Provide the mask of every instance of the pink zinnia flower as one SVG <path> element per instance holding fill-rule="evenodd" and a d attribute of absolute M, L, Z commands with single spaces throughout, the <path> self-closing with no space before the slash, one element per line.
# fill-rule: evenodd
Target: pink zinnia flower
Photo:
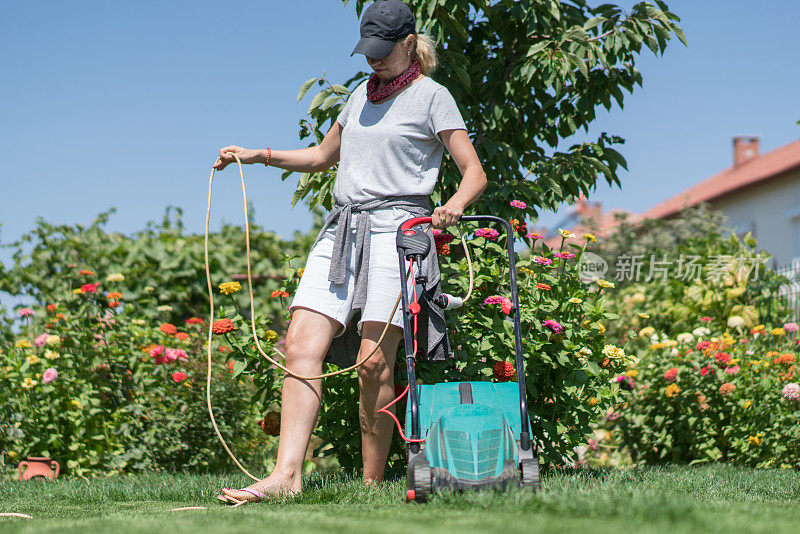
<path fill-rule="evenodd" d="M 157 366 L 163 364 L 167 362 L 167 360 L 164 354 L 166 348 L 162 345 L 159 345 L 150 350 L 150 356 L 156 361 L 154 362 Z"/>
<path fill-rule="evenodd" d="M 56 369 L 51 367 L 45 370 L 42 377 L 44 383 L 47 384 L 52 382 L 58 378 L 58 373 Z"/>
<path fill-rule="evenodd" d="M 576 256 L 574 255 L 576 254 L 569 252 L 557 252 L 552 255 L 554 256 L 561 259 L 568 259 Z"/>
<path fill-rule="evenodd" d="M 549 319 L 542 322 L 542 325 L 549 329 L 556 334 L 560 334 L 563 330 L 563 326 L 558 323 L 558 322 L 554 320 Z"/>
<path fill-rule="evenodd" d="M 797 332 L 799 328 L 797 323 L 791 322 L 787 323 L 785 323 L 782 328 L 787 332 Z"/>
<path fill-rule="evenodd" d="M 699 319 L 704 322 L 708 322 L 712 320 L 712 317 L 706 316 L 702 317 Z"/>
<path fill-rule="evenodd" d="M 488 297 L 484 300 L 484 304 L 486 305 L 501 304 L 503 299 L 503 297 L 499 295 L 493 295 L 489 297 Z"/>
<path fill-rule="evenodd" d="M 591 439 L 587 440 L 587 442 L 588 446 L 593 450 L 597 450 L 599 445 L 598 442 L 598 440 L 594 439 Z"/>
<path fill-rule="evenodd" d="M 513 308 L 513 305 L 511 301 L 508 297 L 506 297 L 502 299 L 501 304 L 501 309 L 506 315 L 510 314 Z"/>
<path fill-rule="evenodd" d="M 172 348 L 167 348 L 165 351 L 165 357 L 168 362 L 172 362 L 178 360 L 189 360 L 184 350 L 179 348 L 176 349 Z"/>
<path fill-rule="evenodd" d="M 607 415 L 606 417 L 608 421 L 613 421 L 619 418 L 620 416 L 619 412 L 615 411 L 610 411 Z"/>
<path fill-rule="evenodd" d="M 788 400 L 797 401 L 795 400 L 800 400 L 800 386 L 796 383 L 788 383 L 783 387 L 782 392 L 782 396 Z"/>
<path fill-rule="evenodd" d="M 526 203 L 522 201 L 518 200 L 513 200 L 510 202 L 510 206 L 521 209 L 526 209 L 527 207 Z"/>
<path fill-rule="evenodd" d="M 49 335 L 50 334 L 43 333 L 35 338 L 34 341 L 34 345 L 38 347 L 44 346 Z"/>
<path fill-rule="evenodd" d="M 534 257 L 533 261 L 541 265 L 548 266 L 552 265 L 552 260 L 548 258 L 546 258 L 539 256 L 535 256 L 537 257 Z"/>
<path fill-rule="evenodd" d="M 490 228 L 480 228 L 475 231 L 475 237 L 483 237 L 490 240 L 494 241 L 499 237 L 499 233 L 497 230 Z"/>
<path fill-rule="evenodd" d="M 706 367 L 702 367 L 699 372 L 700 372 L 701 376 L 704 376 L 708 374 L 712 369 L 710 366 L 704 366 Z"/>
<path fill-rule="evenodd" d="M 35 312 L 32 309 L 28 308 L 22 308 L 17 312 L 20 317 L 35 316 Z"/>
<path fill-rule="evenodd" d="M 737 365 L 733 365 L 735 366 L 730 366 L 725 368 L 724 371 L 729 374 L 735 374 L 739 372 L 741 368 Z"/>
<path fill-rule="evenodd" d="M 186 373 L 179 371 L 177 371 L 171 375 L 172 379 L 177 383 L 179 383 L 187 378 L 187 377 Z"/>
<path fill-rule="evenodd" d="M 678 368 L 673 367 L 669 369 L 665 372 L 664 377 L 667 381 L 671 381 L 675 380 L 678 374 Z"/>
<path fill-rule="evenodd" d="M 81 289 L 83 293 L 92 293 L 97 291 L 97 286 L 96 284 L 88 283 L 90 284 L 86 284 L 82 285 L 80 289 Z"/>

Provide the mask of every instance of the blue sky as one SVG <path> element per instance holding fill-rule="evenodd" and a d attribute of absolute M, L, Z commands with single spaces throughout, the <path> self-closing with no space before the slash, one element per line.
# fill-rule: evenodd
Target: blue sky
<path fill-rule="evenodd" d="M 297 123 L 305 115 L 310 99 L 295 102 L 300 83 L 325 71 L 337 81 L 367 67 L 362 57 L 349 55 L 359 35 L 354 5 L 344 8 L 339 0 L 220 2 L 86 2 L 6 2 L 0 36 L 3 82 L 0 86 L 0 143 L 3 165 L 0 174 L 0 242 L 10 242 L 32 228 L 38 216 L 55 223 L 88 224 L 98 212 L 117 206 L 108 228 L 128 233 L 142 228 L 148 220 L 160 220 L 167 205 L 181 206 L 188 231 L 202 233 L 208 175 L 219 147 L 230 143 L 249 147 L 300 148 Z M 670 9 L 680 15 L 690 46 L 674 42 L 662 58 L 645 51 L 638 64 L 645 86 L 627 97 L 625 108 L 602 113 L 589 135 L 607 131 L 628 139 L 621 150 L 629 163 L 629 172 L 622 172 L 623 190 L 600 185 L 591 198 L 608 207 L 642 211 L 730 165 L 733 134 L 761 134 L 762 152 L 800 138 L 798 91 L 800 76 L 796 56 L 796 23 L 800 18 L 800 3 L 790 0 L 764 2 L 671 0 Z M 311 219 L 305 206 L 289 207 L 297 177 L 281 182 L 279 169 L 247 166 L 246 179 L 257 222 L 283 236 L 310 229 Z M 217 176 L 212 221 L 242 222 L 239 180 L 232 167 Z M 542 223 L 555 223 L 559 214 L 543 214 Z M 0 261 L 8 262 L 10 254 L 0 250 Z"/>

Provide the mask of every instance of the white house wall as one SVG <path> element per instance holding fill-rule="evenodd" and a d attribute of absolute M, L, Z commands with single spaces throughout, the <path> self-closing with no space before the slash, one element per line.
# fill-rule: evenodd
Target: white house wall
<path fill-rule="evenodd" d="M 728 225 L 743 233 L 750 229 L 758 242 L 758 249 L 768 251 L 772 256 L 772 267 L 788 265 L 795 258 L 800 257 L 800 169 L 796 169 L 781 176 L 772 178 L 762 183 L 729 194 L 710 203 L 712 208 L 723 212 L 728 218 Z"/>

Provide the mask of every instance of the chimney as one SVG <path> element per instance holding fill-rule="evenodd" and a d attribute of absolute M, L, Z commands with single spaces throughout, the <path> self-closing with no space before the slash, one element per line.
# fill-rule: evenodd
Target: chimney
<path fill-rule="evenodd" d="M 734 166 L 738 166 L 758 156 L 759 154 L 759 136 L 753 136 L 741 135 L 733 137 Z"/>

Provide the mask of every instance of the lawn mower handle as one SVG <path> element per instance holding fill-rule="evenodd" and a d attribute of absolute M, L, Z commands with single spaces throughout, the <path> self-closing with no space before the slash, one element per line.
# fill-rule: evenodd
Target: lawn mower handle
<path fill-rule="evenodd" d="M 526 393 L 525 366 L 522 349 L 521 330 L 515 262 L 514 239 L 514 230 L 510 222 L 499 217 L 488 215 L 461 216 L 459 222 L 483 221 L 500 223 L 506 230 L 509 261 L 510 286 L 513 311 L 515 347 L 515 366 L 518 374 L 521 426 L 520 445 L 523 450 L 529 450 L 531 446 Z M 410 326 L 411 318 L 408 311 L 408 302 L 405 289 L 406 285 L 404 266 L 404 260 L 401 253 L 400 266 L 402 280 L 404 329 L 405 347 L 409 377 L 409 400 L 411 404 L 412 424 L 412 438 L 419 438 L 419 399 L 416 393 L 413 354 L 413 336 Z M 432 217 L 416 217 L 405 221 L 398 229 L 398 235 L 420 224 L 432 224 Z"/>

